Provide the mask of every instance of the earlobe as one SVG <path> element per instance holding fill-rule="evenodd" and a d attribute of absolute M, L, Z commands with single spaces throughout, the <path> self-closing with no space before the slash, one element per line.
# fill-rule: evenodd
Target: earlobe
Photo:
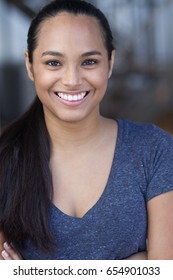
<path fill-rule="evenodd" d="M 108 77 L 109 79 L 111 77 L 113 69 L 115 57 L 115 50 L 113 50 L 111 55 L 110 66 Z"/>
<path fill-rule="evenodd" d="M 32 65 L 29 61 L 29 57 L 28 52 L 27 50 L 25 53 L 25 62 L 28 75 L 31 80 L 34 81 L 34 77 L 33 72 Z"/>

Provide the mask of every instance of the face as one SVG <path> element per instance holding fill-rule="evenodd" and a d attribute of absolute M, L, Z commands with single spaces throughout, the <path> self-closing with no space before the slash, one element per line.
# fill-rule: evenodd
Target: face
<path fill-rule="evenodd" d="M 112 71 L 114 57 L 114 53 L 110 62 L 108 59 L 108 54 L 104 44 L 103 36 L 98 23 L 95 18 L 83 15 L 75 15 L 67 13 L 62 13 L 42 23 L 37 40 L 37 46 L 33 53 L 33 61 L 31 65 L 28 60 L 28 55 L 26 52 L 26 63 L 29 76 L 34 82 L 37 94 L 43 105 L 46 121 L 51 119 L 68 122 L 76 122 L 94 116 L 99 115 L 99 105 L 105 93 L 107 87 L 107 83 Z"/>

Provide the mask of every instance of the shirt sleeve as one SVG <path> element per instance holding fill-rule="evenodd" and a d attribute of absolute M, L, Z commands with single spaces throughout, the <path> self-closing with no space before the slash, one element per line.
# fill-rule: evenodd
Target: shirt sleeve
<path fill-rule="evenodd" d="M 154 197 L 163 193 L 173 190 L 173 138 L 164 131 L 155 126 L 153 126 L 153 133 L 151 136 L 151 142 L 149 146 L 150 146 L 148 172 L 149 175 L 147 188 L 146 199 L 148 201 Z"/>
<path fill-rule="evenodd" d="M 146 195 L 146 200 L 148 201 L 154 197 L 163 193 L 173 190 L 173 138 L 164 131 L 155 126 L 153 126 L 153 132 L 151 136 L 152 140 L 149 146 L 150 146 L 148 170 L 149 177 L 148 180 Z"/>

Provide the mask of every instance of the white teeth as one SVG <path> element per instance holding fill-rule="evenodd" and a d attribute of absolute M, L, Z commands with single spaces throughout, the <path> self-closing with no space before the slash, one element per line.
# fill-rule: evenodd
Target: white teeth
<path fill-rule="evenodd" d="M 71 101 L 79 101 L 81 100 L 86 96 L 87 92 L 83 92 L 79 94 L 73 95 L 69 94 L 65 94 L 61 92 L 57 92 L 56 94 L 62 99 L 64 100 Z"/>
<path fill-rule="evenodd" d="M 68 98 L 66 94 L 63 95 L 63 93 L 61 98 L 65 97 L 63 98 L 66 100 L 68 100 Z"/>
<path fill-rule="evenodd" d="M 72 101 L 73 99 L 74 98 L 70 95 L 67 96 L 68 101 Z"/>

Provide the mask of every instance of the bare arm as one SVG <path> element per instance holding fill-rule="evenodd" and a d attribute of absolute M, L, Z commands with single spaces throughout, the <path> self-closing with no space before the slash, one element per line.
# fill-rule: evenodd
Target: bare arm
<path fill-rule="evenodd" d="M 151 260 L 173 260 L 173 191 L 169 191 L 156 197 L 152 199 L 148 202 L 148 259 Z"/>
<path fill-rule="evenodd" d="M 147 252 L 143 251 L 145 252 L 140 252 L 132 255 L 125 259 L 123 260 L 147 260 Z"/>
<path fill-rule="evenodd" d="M 169 191 L 156 197 L 152 199 L 148 202 L 148 251 L 135 254 L 125 259 L 128 260 L 173 260 L 173 191 Z"/>

